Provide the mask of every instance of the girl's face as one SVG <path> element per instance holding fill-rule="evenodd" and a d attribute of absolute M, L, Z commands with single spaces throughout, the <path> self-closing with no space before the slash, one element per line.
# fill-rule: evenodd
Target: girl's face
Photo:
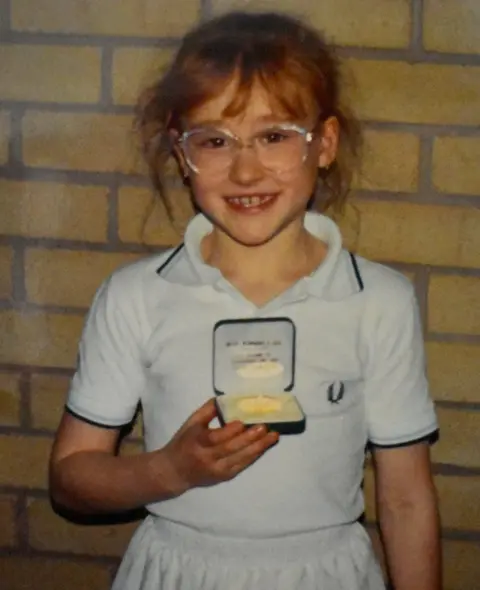
<path fill-rule="evenodd" d="M 256 246 L 266 243 L 292 225 L 302 226 L 306 209 L 315 187 L 319 167 L 328 167 L 335 157 L 339 133 L 337 119 L 329 119 L 315 131 L 309 143 L 304 135 L 294 139 L 303 151 L 297 158 L 294 146 L 291 158 L 287 158 L 287 166 L 268 166 L 271 150 L 277 150 L 284 138 L 283 134 L 268 133 L 285 123 L 295 124 L 309 132 L 315 129 L 316 122 L 316 112 L 304 120 L 292 120 L 279 111 L 275 111 L 267 91 L 259 85 L 254 86 L 245 111 L 233 118 L 222 118 L 221 114 L 235 96 L 236 84 L 234 79 L 220 95 L 208 101 L 194 111 L 187 119 L 187 130 L 208 130 L 207 134 L 203 133 L 194 136 L 195 147 L 201 155 L 206 155 L 206 164 L 195 171 L 187 163 L 181 149 L 177 153 L 183 170 L 189 177 L 195 201 L 200 210 L 212 221 L 217 231 L 221 231 L 240 244 L 247 246 Z M 226 142 L 230 136 L 236 137 L 232 141 L 236 149 L 228 151 L 231 156 L 225 156 Z M 228 136 L 217 134 L 217 130 L 226 132 Z"/>

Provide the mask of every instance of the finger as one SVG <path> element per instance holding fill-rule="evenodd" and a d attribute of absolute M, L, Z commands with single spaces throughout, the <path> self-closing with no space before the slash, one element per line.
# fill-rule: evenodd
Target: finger
<path fill-rule="evenodd" d="M 247 428 L 242 424 L 242 429 L 238 428 L 235 432 L 232 428 L 229 432 L 230 436 L 226 436 L 225 433 L 219 433 L 215 432 L 216 440 L 212 437 L 213 433 L 210 431 L 210 438 L 215 448 L 216 455 L 219 457 L 225 456 L 236 452 L 247 446 L 253 442 L 265 436 L 268 432 L 266 426 L 262 424 L 255 425 Z"/>
<path fill-rule="evenodd" d="M 187 419 L 185 426 L 189 427 L 198 425 L 207 427 L 212 420 L 217 416 L 217 412 L 215 402 L 213 398 L 210 398 Z"/>
<path fill-rule="evenodd" d="M 236 420 L 228 423 L 224 426 L 219 428 L 211 428 L 208 433 L 207 439 L 210 445 L 215 446 L 220 445 L 244 432 L 246 428 L 244 424 L 240 421 Z"/>
<path fill-rule="evenodd" d="M 232 476 L 246 468 L 255 461 L 270 448 L 278 442 L 279 436 L 277 432 L 270 431 L 259 438 L 250 442 L 236 451 L 223 456 L 217 462 L 217 469 L 224 474 Z"/>

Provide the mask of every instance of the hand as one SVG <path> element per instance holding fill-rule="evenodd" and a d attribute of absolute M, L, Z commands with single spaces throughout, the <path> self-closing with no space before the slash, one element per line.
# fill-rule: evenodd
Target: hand
<path fill-rule="evenodd" d="M 176 492 L 181 493 L 193 487 L 207 486 L 231 479 L 255 461 L 269 448 L 278 441 L 279 435 L 275 432 L 269 432 L 264 425 L 257 425 L 248 428 L 239 421 L 232 422 L 220 428 L 212 428 L 208 425 L 217 415 L 214 399 L 211 399 L 190 416 L 162 451 L 166 456 L 174 475 Z"/>

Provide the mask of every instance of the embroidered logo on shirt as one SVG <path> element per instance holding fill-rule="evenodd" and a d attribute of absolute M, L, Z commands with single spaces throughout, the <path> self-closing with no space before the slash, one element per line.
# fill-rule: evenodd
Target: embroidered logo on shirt
<path fill-rule="evenodd" d="M 337 404 L 343 399 L 345 391 L 345 387 L 344 383 L 340 381 L 341 382 L 335 382 L 329 385 L 327 392 L 327 398 L 329 402 L 333 404 Z"/>

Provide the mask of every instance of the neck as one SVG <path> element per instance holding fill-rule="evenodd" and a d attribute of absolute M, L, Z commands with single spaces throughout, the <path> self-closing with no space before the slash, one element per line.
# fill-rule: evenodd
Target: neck
<path fill-rule="evenodd" d="M 266 243 L 258 246 L 245 246 L 235 241 L 222 231 L 215 228 L 212 232 L 204 238 L 202 245 L 202 254 L 206 263 L 219 269 L 228 280 L 238 278 L 253 283 L 263 283 L 267 277 L 264 269 L 268 269 L 268 281 L 293 279 L 309 274 L 320 264 L 327 252 L 327 246 L 308 232 L 305 228 L 302 219 L 297 222 L 291 224 L 275 237 Z"/>

